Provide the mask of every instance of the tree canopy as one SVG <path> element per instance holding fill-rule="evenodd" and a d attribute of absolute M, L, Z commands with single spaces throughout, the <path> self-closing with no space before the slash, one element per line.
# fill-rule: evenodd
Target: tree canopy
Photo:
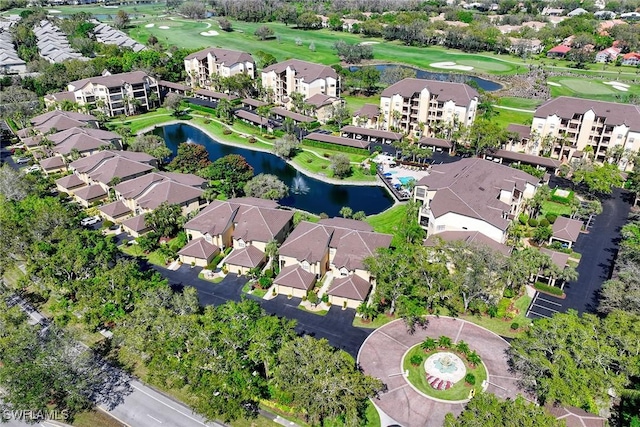
<path fill-rule="evenodd" d="M 209 185 L 228 197 L 236 197 L 243 194 L 245 186 L 254 175 L 254 169 L 242 156 L 235 154 L 231 154 L 220 158 L 212 163 L 206 168 L 200 171 L 200 177 L 211 180 Z"/>
<path fill-rule="evenodd" d="M 191 143 L 181 143 L 178 147 L 177 153 L 171 162 L 167 165 L 167 169 L 177 172 L 186 173 L 197 173 L 202 169 L 208 167 L 211 163 L 207 149 L 203 145 Z"/>
<path fill-rule="evenodd" d="M 277 176 L 269 174 L 258 174 L 246 183 L 244 187 L 244 192 L 246 196 L 274 200 L 278 200 L 286 197 L 289 193 L 289 189 L 285 183 L 280 180 Z"/>

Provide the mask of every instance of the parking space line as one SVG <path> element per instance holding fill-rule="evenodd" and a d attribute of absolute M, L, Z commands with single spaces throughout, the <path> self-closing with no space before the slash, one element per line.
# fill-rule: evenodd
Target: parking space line
<path fill-rule="evenodd" d="M 542 298 L 537 298 L 537 300 L 543 301 L 560 307 L 562 306 L 562 304 L 549 300 Z"/>
<path fill-rule="evenodd" d="M 532 315 L 531 314 L 535 315 L 539 317 L 547 318 L 548 319 L 551 317 L 540 313 L 539 313 L 532 311 L 530 311 L 528 315 Z"/>
<path fill-rule="evenodd" d="M 535 304 L 533 304 L 533 306 L 541 308 L 541 309 L 549 311 L 554 313 L 558 313 L 558 311 L 541 305 Z"/>

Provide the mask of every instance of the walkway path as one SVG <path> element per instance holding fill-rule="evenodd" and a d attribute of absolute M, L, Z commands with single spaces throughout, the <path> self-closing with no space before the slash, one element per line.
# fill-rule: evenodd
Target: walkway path
<path fill-rule="evenodd" d="M 494 103 L 493 107 L 501 109 L 519 112 L 535 114 L 535 110 L 523 109 L 519 108 L 511 107 L 496 105 Z"/>
<path fill-rule="evenodd" d="M 479 354 L 488 372 L 489 392 L 503 398 L 512 398 L 521 393 L 516 384 L 517 379 L 509 372 L 505 350 L 510 346 L 504 339 L 483 328 L 463 320 L 444 317 L 430 317 L 427 329 L 419 329 L 412 335 L 408 333 L 405 324 L 399 319 L 376 330 L 365 340 L 358 354 L 358 362 L 365 373 L 381 379 L 386 386 L 386 391 L 374 401 L 378 408 L 404 427 L 418 427 L 442 426 L 446 414 L 451 412 L 457 415 L 463 410 L 464 405 L 460 403 L 444 403 L 433 400 L 416 391 L 402 374 L 402 359 L 408 349 L 421 342 L 427 337 L 437 338 L 442 335 L 450 337 L 456 342 L 462 340 Z"/>

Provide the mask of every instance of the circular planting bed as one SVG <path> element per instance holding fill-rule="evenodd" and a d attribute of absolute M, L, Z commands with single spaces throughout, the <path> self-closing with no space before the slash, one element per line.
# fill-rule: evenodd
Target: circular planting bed
<path fill-rule="evenodd" d="M 471 391 L 475 388 L 475 393 L 482 391 L 482 384 L 487 378 L 486 369 L 475 353 L 470 351 L 466 348 L 462 351 L 457 350 L 455 345 L 450 348 L 427 348 L 422 343 L 410 348 L 403 357 L 403 370 L 408 371 L 407 379 L 413 387 L 425 395 L 438 399 L 452 401 L 463 401 L 470 398 Z"/>

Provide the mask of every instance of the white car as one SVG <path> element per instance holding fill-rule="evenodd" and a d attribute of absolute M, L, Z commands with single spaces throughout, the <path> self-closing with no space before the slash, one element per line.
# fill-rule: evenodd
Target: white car
<path fill-rule="evenodd" d="M 33 165 L 25 169 L 26 174 L 27 173 L 30 173 L 40 171 L 40 167 L 37 165 Z"/>
<path fill-rule="evenodd" d="M 99 222 L 100 220 L 100 216 L 90 216 L 92 217 L 88 217 L 81 220 L 80 224 L 83 226 L 88 226 L 93 225 Z"/>

